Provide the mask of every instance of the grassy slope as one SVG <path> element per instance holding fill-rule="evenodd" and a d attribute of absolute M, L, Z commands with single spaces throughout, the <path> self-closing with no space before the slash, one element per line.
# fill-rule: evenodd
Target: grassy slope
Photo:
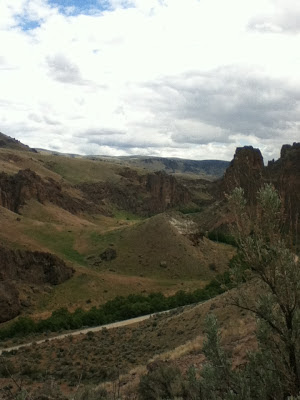
<path fill-rule="evenodd" d="M 160 215 L 144 221 L 110 218 L 99 215 L 89 219 L 71 214 L 52 205 L 42 205 L 35 201 L 31 201 L 23 209 L 22 221 L 16 221 L 17 215 L 1 207 L 2 229 L 0 233 L 0 240 L 17 248 L 24 247 L 28 249 L 53 252 L 75 267 L 76 272 L 73 278 L 49 291 L 39 295 L 29 294 L 30 299 L 35 306 L 31 310 L 38 314 L 65 306 L 72 309 L 80 306 L 86 308 L 102 303 L 118 295 L 126 295 L 132 293 L 147 293 L 155 291 L 161 291 L 167 294 L 172 294 L 180 289 L 191 290 L 204 285 L 217 273 L 223 272 L 234 251 L 230 246 L 214 243 L 205 239 L 197 248 L 192 246 L 191 242 L 177 231 L 168 221 L 168 217 Z M 107 247 L 115 247 L 118 257 L 110 262 L 104 261 L 98 266 L 93 266 L 93 260 L 87 259 L 94 254 L 98 260 L 100 255 Z M 213 271 L 208 267 L 214 263 L 218 270 Z M 166 268 L 160 266 L 161 261 L 168 263 Z"/>
<path fill-rule="evenodd" d="M 112 245 L 116 250 L 118 255 L 116 259 L 109 262 L 102 262 L 99 267 L 100 270 L 114 269 L 116 272 L 125 273 L 131 275 L 140 275 L 158 278 L 187 279 L 195 279 L 208 280 L 213 277 L 214 272 L 210 270 L 209 265 L 213 263 L 217 265 L 218 272 L 222 273 L 233 253 L 232 249 L 227 246 L 216 245 L 204 239 L 199 247 L 194 247 L 191 241 L 178 232 L 176 228 L 170 224 L 168 215 L 161 214 L 144 221 L 140 222 L 131 227 L 118 230 L 105 235 L 98 235 L 94 232 L 91 237 L 97 252 L 101 252 Z M 166 263 L 166 267 L 161 267 L 161 262 Z"/>
<path fill-rule="evenodd" d="M 73 158 L 35 153 L 0 148 L 0 171 L 12 174 L 16 173 L 21 169 L 30 168 L 43 177 L 50 177 L 59 180 L 63 179 L 70 184 L 75 184 L 83 182 L 93 182 L 107 180 L 118 180 L 119 176 L 117 173 L 120 167 L 113 163 L 102 161 L 94 161 L 82 158 Z"/>

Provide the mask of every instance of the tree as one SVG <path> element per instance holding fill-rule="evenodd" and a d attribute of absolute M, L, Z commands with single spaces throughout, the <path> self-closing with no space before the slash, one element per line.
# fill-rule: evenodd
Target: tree
<path fill-rule="evenodd" d="M 288 232 L 283 232 L 284 222 L 284 215 L 280 199 L 272 185 L 266 185 L 258 192 L 256 209 L 248 208 L 242 188 L 236 188 L 228 199 L 235 214 L 235 235 L 238 246 L 238 261 L 235 265 L 234 275 L 238 283 L 250 282 L 255 291 L 255 296 L 246 296 L 241 290 L 234 300 L 234 304 L 255 314 L 258 321 L 258 333 L 259 351 L 251 357 L 248 369 L 256 370 L 255 385 L 269 385 L 272 392 L 271 398 L 282 399 L 300 394 L 300 267 L 298 258 L 287 246 Z"/>
<path fill-rule="evenodd" d="M 230 355 L 221 348 L 216 317 L 209 315 L 206 322 L 207 336 L 202 349 L 207 359 L 198 380 L 196 372 L 191 370 L 187 378 L 181 378 L 184 400 L 300 400 L 300 268 L 298 257 L 288 246 L 290 242 L 284 221 L 284 214 L 279 196 L 271 185 L 266 185 L 258 192 L 256 205 L 248 205 L 241 188 L 236 188 L 229 198 L 229 204 L 235 215 L 233 232 L 238 249 L 232 268 L 232 274 L 237 286 L 237 295 L 232 295 L 232 303 L 237 306 L 254 314 L 257 318 L 257 330 L 258 350 L 248 354 L 248 361 L 245 366 L 233 370 Z M 153 392 L 153 399 L 171 398 L 166 396 L 166 392 Z M 158 377 L 151 375 L 151 387 L 157 388 Z M 149 381 L 144 377 L 142 388 Z M 166 384 L 160 374 L 160 384 Z M 177 376 L 176 382 L 180 381 Z"/>

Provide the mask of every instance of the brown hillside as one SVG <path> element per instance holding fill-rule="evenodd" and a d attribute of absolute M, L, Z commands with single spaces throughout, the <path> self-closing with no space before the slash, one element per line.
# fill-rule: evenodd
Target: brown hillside
<path fill-rule="evenodd" d="M 214 243 L 204 238 L 197 244 L 190 240 L 189 235 L 197 227 L 188 219 L 176 214 L 170 215 L 161 214 L 122 230 L 119 230 L 105 236 L 94 236 L 97 253 L 93 251 L 88 258 L 90 265 L 101 270 L 110 270 L 131 275 L 171 278 L 175 279 L 190 278 L 208 281 L 217 273 L 221 273 L 226 269 L 234 251 L 231 246 Z M 114 249 L 116 257 L 108 260 L 100 255 L 108 249 Z"/>
<path fill-rule="evenodd" d="M 30 148 L 29 146 L 25 145 L 19 141 L 4 134 L 0 132 L 0 148 L 10 149 L 23 151 L 36 152 L 35 150 Z"/>

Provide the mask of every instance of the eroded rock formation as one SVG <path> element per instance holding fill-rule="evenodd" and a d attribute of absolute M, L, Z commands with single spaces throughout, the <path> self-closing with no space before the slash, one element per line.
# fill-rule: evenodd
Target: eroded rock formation
<path fill-rule="evenodd" d="M 263 158 L 259 149 L 256 149 L 251 146 L 246 146 L 237 148 L 234 157 L 226 171 L 221 184 L 221 192 L 223 196 L 225 192 L 230 194 L 235 187 L 243 187 L 246 197 L 251 204 L 255 203 L 256 196 L 257 192 L 262 185 L 264 180 L 264 167 Z"/>
<path fill-rule="evenodd" d="M 225 194 L 231 193 L 234 188 L 241 186 L 244 190 L 246 199 L 250 205 L 256 204 L 257 192 L 265 183 L 272 183 L 277 190 L 282 200 L 286 216 L 286 223 L 296 236 L 300 225 L 300 143 L 295 143 L 292 145 L 283 145 L 281 152 L 281 157 L 276 161 L 269 162 L 267 166 L 264 166 L 262 156 L 259 149 L 248 146 L 241 148 L 237 148 L 234 158 L 226 171 L 224 178 L 212 184 L 213 190 L 217 198 L 225 199 Z"/>
<path fill-rule="evenodd" d="M 57 285 L 69 279 L 73 275 L 74 270 L 66 265 L 61 259 L 49 253 L 25 251 L 26 250 L 14 250 L 8 249 L 0 245 L 0 323 L 13 318 L 19 314 L 21 307 L 19 297 L 18 286 L 21 284 L 30 284 L 41 285 L 46 284 Z"/>
<path fill-rule="evenodd" d="M 280 195 L 284 206 L 288 224 L 294 231 L 299 230 L 300 220 L 300 143 L 295 143 L 292 145 L 283 145 L 281 152 L 281 157 L 276 161 L 269 162 L 265 170 L 265 180 L 274 184 Z"/>
<path fill-rule="evenodd" d="M 0 322 L 4 322 L 14 318 L 20 313 L 21 307 L 19 297 L 19 293 L 14 284 L 8 281 L 0 281 Z"/>
<path fill-rule="evenodd" d="M 0 173 L 0 205 L 14 212 L 19 212 L 21 206 L 31 199 L 35 199 L 41 203 L 48 201 L 72 213 L 92 211 L 96 211 L 97 207 L 92 203 L 82 199 L 73 197 L 64 191 L 60 183 L 50 178 L 44 180 L 33 171 L 29 169 L 25 169 L 12 176 L 5 173 L 4 172 Z"/>
<path fill-rule="evenodd" d="M 175 177 L 168 175 L 164 172 L 158 172 L 142 175 L 140 175 L 135 171 L 129 168 L 126 168 L 119 173 L 122 176 L 121 181 L 116 184 L 108 182 L 100 182 L 91 184 L 85 183 L 77 186 L 90 199 L 97 204 L 104 202 L 112 203 L 125 210 L 143 215 L 151 215 L 159 213 L 178 205 L 185 205 L 190 201 L 191 196 L 187 188 L 178 182 Z"/>

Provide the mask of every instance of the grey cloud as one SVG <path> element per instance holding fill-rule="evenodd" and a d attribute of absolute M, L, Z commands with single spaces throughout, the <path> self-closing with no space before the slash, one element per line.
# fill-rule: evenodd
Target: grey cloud
<path fill-rule="evenodd" d="M 120 138 L 116 138 L 116 139 L 108 137 L 103 137 L 105 138 L 99 138 L 89 139 L 86 143 L 92 144 L 96 144 L 100 146 L 105 146 L 110 147 L 121 150 L 122 149 L 138 148 L 153 147 L 161 147 L 161 144 L 153 141 L 135 139 L 120 140 Z"/>
<path fill-rule="evenodd" d="M 270 33 L 268 32 L 276 33 L 280 33 L 284 32 L 289 33 L 300 33 L 300 13 L 298 14 L 289 15 L 287 12 L 286 15 L 284 15 L 279 19 L 275 17 L 267 16 L 263 17 L 258 17 L 250 21 L 248 28 L 252 30 L 258 31 L 262 33 Z"/>
<path fill-rule="evenodd" d="M 229 143 L 232 141 L 228 132 L 223 130 L 216 127 L 212 127 L 208 126 L 206 129 L 205 126 L 198 127 L 194 125 L 191 129 L 190 121 L 184 120 L 185 127 L 182 126 L 180 127 L 175 126 L 176 131 L 171 135 L 173 141 L 179 144 L 198 144 L 202 145 L 205 144 L 222 142 L 223 143 Z"/>
<path fill-rule="evenodd" d="M 203 74 L 199 72 L 191 72 L 175 78 L 165 78 L 159 81 L 149 84 L 156 97 L 159 93 L 160 99 L 148 107 L 155 107 L 156 114 L 164 116 L 168 113 L 170 119 L 189 121 L 197 121 L 215 127 L 219 142 L 228 142 L 228 135 L 242 134 L 247 135 L 254 135 L 260 138 L 269 138 L 281 135 L 283 131 L 295 127 L 299 120 L 299 108 L 300 92 L 287 86 L 283 82 L 266 78 L 247 71 L 239 71 L 234 68 L 224 68 Z M 207 143 L 212 134 L 203 135 L 203 142 Z M 176 101 L 172 102 L 173 96 L 169 97 L 171 91 L 176 91 Z M 176 131 L 172 133 L 175 140 L 180 141 L 180 136 Z M 185 141 L 189 133 L 185 133 Z"/>
<path fill-rule="evenodd" d="M 18 138 L 24 135 L 24 137 L 31 136 L 31 134 L 35 134 L 39 132 L 40 132 L 40 128 L 37 127 L 23 122 L 18 122 L 14 123 L 14 125 L 11 124 L 11 121 L 6 121 L 8 122 L 1 123 L 1 131 L 8 135 L 12 137 L 18 137 Z M 25 138 L 24 140 L 25 144 L 26 144 Z"/>
<path fill-rule="evenodd" d="M 253 18 L 249 23 L 248 28 L 251 30 L 256 30 L 261 32 L 288 33 L 300 33 L 300 9 L 299 5 L 298 0 L 272 0 L 276 8 L 276 12 L 266 15 L 259 15 Z"/>
<path fill-rule="evenodd" d="M 121 149 L 140 148 L 142 149 L 148 147 L 158 148 L 166 145 L 166 140 L 160 136 L 155 138 L 150 135 L 146 135 L 144 131 L 143 134 L 137 135 L 108 135 L 97 137 L 99 136 L 91 136 L 89 137 L 85 135 L 88 144 L 95 144 L 101 146 L 105 146 L 112 147 L 116 149 Z"/>
<path fill-rule="evenodd" d="M 4 56 L 0 56 L 0 70 L 14 70 L 19 69 L 15 66 L 11 65 L 10 66 Z"/>
<path fill-rule="evenodd" d="M 44 123 L 44 122 L 48 125 L 53 125 L 51 126 L 60 125 L 62 124 L 60 122 L 48 117 L 49 116 L 44 116 L 33 113 L 29 113 L 28 116 L 29 119 L 37 123 Z"/>
<path fill-rule="evenodd" d="M 91 137 L 98 136 L 108 136 L 108 137 L 112 135 L 125 135 L 126 133 L 127 132 L 115 129 L 110 129 L 102 128 L 96 129 L 98 128 L 91 128 L 93 129 L 88 129 L 83 132 L 81 132 L 77 135 L 75 135 L 79 137 L 82 136 L 86 137 L 93 136 Z"/>
<path fill-rule="evenodd" d="M 88 83 L 82 79 L 78 66 L 70 62 L 64 55 L 60 54 L 55 54 L 57 55 L 47 57 L 46 60 L 49 70 L 49 72 L 52 78 L 60 82 L 72 84 L 83 85 Z"/>
<path fill-rule="evenodd" d="M 53 119 L 46 116 L 43 117 L 47 125 L 51 125 L 53 126 L 60 125 L 62 124 L 58 121 Z"/>
<path fill-rule="evenodd" d="M 28 113 L 28 118 L 33 121 L 39 123 L 41 123 L 43 120 L 40 116 L 34 113 L 30 113 L 29 115 Z"/>

